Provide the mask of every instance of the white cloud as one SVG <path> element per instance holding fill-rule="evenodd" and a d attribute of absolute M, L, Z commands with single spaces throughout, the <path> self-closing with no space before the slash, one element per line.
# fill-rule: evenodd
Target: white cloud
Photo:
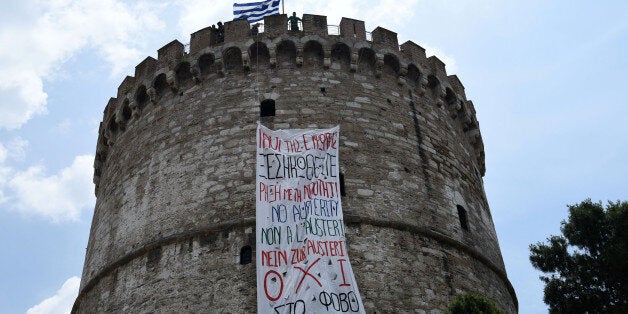
<path fill-rule="evenodd" d="M 371 25 L 380 26 L 388 29 L 394 32 L 396 27 L 402 26 L 410 21 L 415 14 L 418 1 L 416 0 L 397 1 L 393 0 L 381 0 L 374 5 L 367 7 L 364 13 L 364 18 L 372 23 Z"/>
<path fill-rule="evenodd" d="M 6 183 L 7 178 L 11 177 L 10 176 L 11 170 L 10 168 L 3 165 L 7 158 L 9 154 L 7 150 L 3 145 L 4 144 L 0 143 L 0 188 Z M 0 189 L 0 205 L 1 204 L 6 201 L 6 197 L 2 189 Z"/>
<path fill-rule="evenodd" d="M 232 20 L 233 15 L 232 7 L 233 3 L 229 1 L 197 0 L 185 0 L 176 2 L 180 7 L 181 14 L 179 15 L 178 26 L 182 37 L 185 42 L 188 42 L 190 34 L 217 22 L 222 20 L 223 24 L 226 21 Z"/>
<path fill-rule="evenodd" d="M 143 36 L 163 27 L 163 24 L 149 6 L 143 3 L 128 5 L 116 0 L 90 0 L 35 1 L 27 6 L 18 6 L 13 18 L 7 19 L 0 30 L 0 118 L 0 129 L 18 129 L 35 115 L 46 113 L 47 94 L 44 90 L 44 80 L 55 77 L 55 70 L 80 50 L 87 48 L 94 48 L 112 67 L 112 75 L 118 75 L 141 60 L 143 54 L 140 50 Z"/>
<path fill-rule="evenodd" d="M 68 118 L 66 118 L 56 125 L 55 124 L 54 130 L 59 133 L 64 134 L 66 134 L 71 130 L 73 122 Z"/>
<path fill-rule="evenodd" d="M 13 138 L 7 145 L 8 157 L 10 157 L 13 159 L 18 160 L 22 160 L 25 156 L 25 149 L 28 145 L 28 141 L 27 141 L 20 137 Z M 1 157 L 0 159 L 0 163 L 2 163 Z"/>
<path fill-rule="evenodd" d="M 19 160 L 23 159 L 25 155 L 25 149 L 29 142 L 20 137 L 16 137 L 9 141 L 7 145 L 0 142 L 0 166 L 4 164 L 8 158 Z"/>
<path fill-rule="evenodd" d="M 55 295 L 44 300 L 40 303 L 28 309 L 26 314 L 49 314 L 70 313 L 75 300 L 78 295 L 80 283 L 80 278 L 75 276 L 66 280 L 62 287 L 57 291 Z"/>
<path fill-rule="evenodd" d="M 25 148 L 28 144 L 28 142 L 20 137 L 16 137 L 7 144 L 0 143 L 0 204 L 6 201 L 7 199 L 2 188 L 10 179 L 14 171 L 8 165 L 7 167 L 5 163 L 9 158 L 19 160 L 23 159 L 25 155 Z"/>
<path fill-rule="evenodd" d="M 8 155 L 8 151 L 7 150 L 1 142 L 0 145 L 0 164 L 4 163 Z"/>
<path fill-rule="evenodd" d="M 92 181 L 94 156 L 88 155 L 76 156 L 71 166 L 61 170 L 58 174 L 46 176 L 45 169 L 41 166 L 29 167 L 26 171 L 16 172 L 6 184 L 13 193 L 5 198 L 11 199 L 13 208 L 25 214 L 40 216 L 55 222 L 79 220 L 82 208 L 93 207 L 95 200 L 93 193 L 94 187 Z"/>

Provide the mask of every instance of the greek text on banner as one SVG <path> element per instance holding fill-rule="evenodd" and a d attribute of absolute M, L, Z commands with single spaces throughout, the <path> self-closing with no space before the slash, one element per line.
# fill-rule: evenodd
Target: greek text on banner
<path fill-rule="evenodd" d="M 271 130 L 258 124 L 256 143 L 257 148 L 256 215 L 256 256 L 258 313 L 365 313 L 359 292 L 347 253 L 340 191 L 338 158 L 339 128 L 302 130 Z"/>

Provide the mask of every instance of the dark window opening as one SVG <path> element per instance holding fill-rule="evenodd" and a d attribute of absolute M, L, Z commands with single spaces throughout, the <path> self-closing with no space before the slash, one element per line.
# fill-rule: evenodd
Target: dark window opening
<path fill-rule="evenodd" d="M 144 108 L 146 104 L 150 99 L 147 93 L 146 88 L 146 87 L 142 85 L 142 86 L 139 87 L 136 93 L 136 101 L 140 110 Z"/>
<path fill-rule="evenodd" d="M 324 56 L 323 49 L 321 44 L 315 41 L 309 41 L 304 45 L 303 52 L 303 58 L 305 63 L 314 66 L 323 66 Z"/>
<path fill-rule="evenodd" d="M 466 117 L 467 115 L 467 111 L 465 109 L 464 101 L 460 100 L 457 105 L 456 109 L 460 114 L 462 117 Z"/>
<path fill-rule="evenodd" d="M 113 118 L 112 118 L 109 123 L 108 125 L 109 131 L 111 131 L 113 133 L 117 132 L 118 128 L 118 126 L 116 122 L 115 122 Z"/>
<path fill-rule="evenodd" d="M 339 69 L 343 68 L 348 69 L 350 68 L 351 58 L 351 54 L 350 50 L 348 46 L 342 43 L 337 43 L 332 46 L 331 51 L 331 66 L 335 69 Z"/>
<path fill-rule="evenodd" d="M 103 134 L 102 134 L 99 136 L 101 144 L 106 147 L 106 146 L 110 146 L 108 144 L 107 137 L 105 135 L 103 130 Z"/>
<path fill-rule="evenodd" d="M 200 69 L 202 75 L 206 75 L 210 74 L 212 65 L 214 64 L 214 59 L 213 55 L 209 54 L 205 54 L 200 57 L 198 61 L 198 65 Z"/>
<path fill-rule="evenodd" d="M 158 75 L 158 76 L 155 80 L 153 85 L 155 89 L 157 95 L 161 96 L 168 86 L 166 75 L 162 73 L 163 74 Z"/>
<path fill-rule="evenodd" d="M 436 77 L 432 75 L 428 75 L 428 87 L 431 89 L 433 89 L 437 87 L 440 83 L 440 82 Z"/>
<path fill-rule="evenodd" d="M 296 66 L 297 49 L 295 45 L 292 41 L 285 40 L 276 46 L 277 66 L 285 68 L 291 68 Z"/>
<path fill-rule="evenodd" d="M 270 62 L 270 55 L 269 51 L 267 47 L 264 43 L 260 42 L 256 42 L 249 47 L 250 64 L 252 68 L 257 69 L 262 69 L 267 68 Z"/>
<path fill-rule="evenodd" d="M 129 101 L 127 100 L 125 100 L 123 104 L 122 115 L 125 122 L 131 119 L 132 113 L 132 112 L 129 106 Z"/>
<path fill-rule="evenodd" d="M 449 88 L 448 89 L 447 87 L 446 92 L 445 100 L 448 105 L 452 105 L 453 106 L 456 102 L 457 98 L 454 92 Z"/>
<path fill-rule="evenodd" d="M 261 102 L 260 107 L 260 117 L 266 117 L 275 116 L 275 101 L 272 99 L 266 99 Z"/>
<path fill-rule="evenodd" d="M 186 83 L 193 78 L 191 71 L 190 63 L 184 62 L 180 64 L 179 64 L 176 70 L 176 78 L 178 83 L 180 84 L 184 84 Z"/>
<path fill-rule="evenodd" d="M 250 245 L 247 245 L 241 248 L 240 257 L 240 264 L 243 265 L 248 264 L 252 262 L 252 249 Z"/>
<path fill-rule="evenodd" d="M 368 48 L 361 48 L 358 52 L 358 72 L 363 73 L 372 73 L 375 69 L 376 59 L 375 52 Z"/>
<path fill-rule="evenodd" d="M 466 210 L 461 205 L 457 205 L 457 209 L 460 222 L 460 224 L 463 230 L 468 231 L 469 231 L 469 228 L 467 214 Z"/>
<path fill-rule="evenodd" d="M 346 196 L 345 186 L 344 179 L 344 174 L 342 173 L 339 174 L 340 188 L 340 195 L 342 196 Z"/>
<path fill-rule="evenodd" d="M 420 78 L 421 74 L 419 70 L 415 65 L 411 64 L 407 66 L 407 77 L 410 82 L 416 86 L 417 85 L 420 83 Z"/>
<path fill-rule="evenodd" d="M 241 71 L 243 68 L 242 55 L 241 50 L 235 47 L 230 47 L 232 48 L 227 49 L 223 55 L 224 68 L 228 71 Z"/>
<path fill-rule="evenodd" d="M 400 70 L 400 65 L 398 59 L 393 55 L 388 54 L 384 56 L 384 72 L 390 75 L 394 75 L 394 76 L 398 75 L 398 74 Z"/>

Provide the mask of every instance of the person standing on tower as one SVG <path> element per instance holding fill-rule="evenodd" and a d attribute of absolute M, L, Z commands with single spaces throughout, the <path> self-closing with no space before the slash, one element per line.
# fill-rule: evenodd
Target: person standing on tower
<path fill-rule="evenodd" d="M 224 27 L 221 21 L 220 20 L 217 24 L 218 28 L 217 27 L 218 33 L 218 42 L 224 42 Z"/>
<path fill-rule="evenodd" d="M 254 23 L 251 29 L 251 35 L 256 36 L 254 35 L 258 35 L 259 31 L 259 23 L 255 23 L 255 25 Z"/>
<path fill-rule="evenodd" d="M 296 12 L 293 12 L 292 16 L 288 17 L 288 20 L 290 24 L 290 30 L 293 31 L 299 31 L 299 29 L 298 22 L 302 19 L 296 16 Z"/>

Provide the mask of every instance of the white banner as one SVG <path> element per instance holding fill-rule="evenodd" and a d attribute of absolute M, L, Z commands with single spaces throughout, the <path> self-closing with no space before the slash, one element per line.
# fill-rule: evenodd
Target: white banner
<path fill-rule="evenodd" d="M 256 227 L 257 295 L 258 313 L 365 313 L 347 253 L 340 190 L 338 160 L 339 128 L 306 130 L 281 130 L 273 131 L 258 124 L 257 138 Z"/>

